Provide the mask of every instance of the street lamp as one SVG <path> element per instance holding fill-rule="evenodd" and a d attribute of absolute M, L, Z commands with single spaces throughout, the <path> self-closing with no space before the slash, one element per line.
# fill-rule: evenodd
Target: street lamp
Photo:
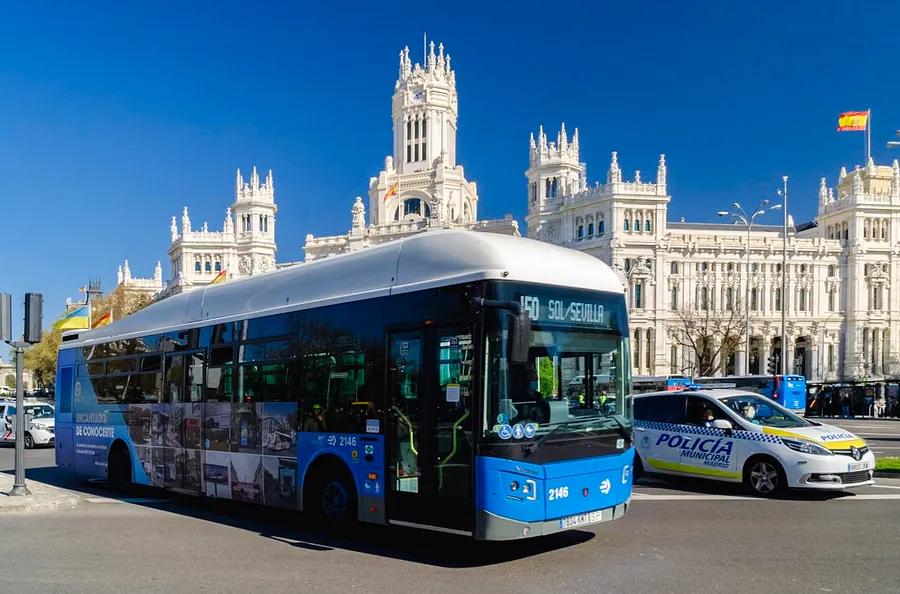
<path fill-rule="evenodd" d="M 745 309 L 745 373 L 749 373 L 750 363 L 750 309 L 749 296 L 750 288 L 751 252 L 750 245 L 752 228 L 757 218 L 770 211 L 780 210 L 782 205 L 769 206 L 769 200 L 762 200 L 752 212 L 752 214 L 748 214 L 738 202 L 732 203 L 733 211 L 720 211 L 716 213 L 721 217 L 731 217 L 737 223 L 747 226 L 747 243 L 746 252 L 747 256 L 744 305 Z"/>
<path fill-rule="evenodd" d="M 888 141 L 887 143 L 887 147 L 890 148 L 900 148 L 900 141 Z M 899 138 L 900 136 L 900 130 L 897 130 L 896 134 Z"/>

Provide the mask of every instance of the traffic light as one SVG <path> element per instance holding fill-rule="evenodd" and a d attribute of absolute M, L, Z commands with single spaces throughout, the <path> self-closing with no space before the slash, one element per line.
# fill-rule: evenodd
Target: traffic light
<path fill-rule="evenodd" d="M 777 356 L 773 354 L 769 356 L 767 364 L 767 371 L 769 375 L 775 375 L 777 371 Z"/>
<path fill-rule="evenodd" d="M 39 343 L 41 339 L 42 329 L 42 293 L 25 293 L 24 341 L 31 344 Z"/>
<path fill-rule="evenodd" d="M 0 293 L 0 342 L 11 342 L 12 332 L 12 316 L 11 295 L 8 293 Z"/>

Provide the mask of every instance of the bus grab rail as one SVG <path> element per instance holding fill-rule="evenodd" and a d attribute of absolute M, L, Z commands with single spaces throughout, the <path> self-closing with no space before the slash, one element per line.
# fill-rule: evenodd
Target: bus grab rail
<path fill-rule="evenodd" d="M 448 464 L 455 455 L 457 451 L 458 444 L 457 431 L 460 425 L 469 415 L 471 411 L 467 411 L 452 425 L 452 447 L 451 451 L 445 459 L 438 465 L 439 473 L 439 488 L 442 488 L 443 484 L 443 470 L 445 465 Z"/>
<path fill-rule="evenodd" d="M 405 422 L 409 430 L 410 447 L 412 452 L 418 457 L 418 453 L 414 445 L 414 429 L 410 421 L 399 409 L 396 405 L 392 406 L 392 410 L 396 411 L 397 415 Z"/>

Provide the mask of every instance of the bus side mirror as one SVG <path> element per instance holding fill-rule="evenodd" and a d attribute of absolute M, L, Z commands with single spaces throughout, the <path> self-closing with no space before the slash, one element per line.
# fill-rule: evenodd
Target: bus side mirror
<path fill-rule="evenodd" d="M 510 328 L 509 344 L 510 362 L 515 363 L 527 363 L 531 336 L 531 320 L 528 314 L 525 310 L 521 310 L 517 313 L 513 314 L 513 322 Z"/>

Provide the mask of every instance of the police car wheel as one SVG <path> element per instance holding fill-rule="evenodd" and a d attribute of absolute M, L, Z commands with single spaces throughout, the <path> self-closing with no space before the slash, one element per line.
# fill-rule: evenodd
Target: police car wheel
<path fill-rule="evenodd" d="M 773 459 L 766 457 L 757 457 L 747 462 L 744 473 L 744 482 L 748 490 L 753 494 L 766 497 L 774 497 L 782 495 L 786 489 L 786 476 L 780 465 Z"/>
<path fill-rule="evenodd" d="M 643 477 L 645 473 L 645 470 L 642 462 L 639 456 L 635 454 L 634 462 L 633 475 L 634 480 L 637 480 Z"/>
<path fill-rule="evenodd" d="M 24 444 L 25 449 L 33 449 L 34 447 L 34 440 L 31 434 L 29 433 L 25 433 Z"/>

